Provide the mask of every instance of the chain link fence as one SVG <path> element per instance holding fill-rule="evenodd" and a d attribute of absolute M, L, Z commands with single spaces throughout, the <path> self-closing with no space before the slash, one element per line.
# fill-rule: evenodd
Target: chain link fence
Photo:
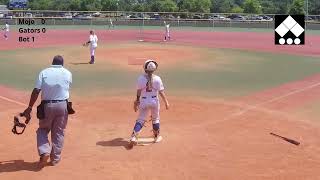
<path fill-rule="evenodd" d="M 19 25 L 19 19 L 25 18 L 34 20 L 36 25 L 41 25 L 44 18 L 45 20 L 45 25 L 52 26 L 82 25 L 97 26 L 108 26 L 112 24 L 116 26 L 146 27 L 159 27 L 164 25 L 164 21 L 170 23 L 171 27 L 199 27 L 214 28 L 218 27 L 227 28 L 259 28 L 270 29 L 274 28 L 274 15 L 263 15 L 241 14 L 213 14 L 185 13 L 143 12 L 145 13 L 135 12 L 101 12 L 79 11 L 65 12 L 67 11 L 6 11 L 4 17 L 0 18 L 0 23 L 8 22 L 13 25 Z M 306 30 L 320 30 L 320 15 L 310 15 L 306 17 Z"/>

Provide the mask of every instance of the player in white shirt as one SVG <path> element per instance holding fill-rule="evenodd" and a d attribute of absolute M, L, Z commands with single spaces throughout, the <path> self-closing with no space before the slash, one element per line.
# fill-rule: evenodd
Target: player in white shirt
<path fill-rule="evenodd" d="M 165 20 L 164 22 L 165 26 L 165 37 L 164 41 L 170 40 L 171 39 L 170 36 L 170 24 L 167 24 Z"/>
<path fill-rule="evenodd" d="M 97 48 L 98 44 L 97 45 L 98 41 L 98 38 L 93 30 L 90 31 L 89 41 L 84 44 L 84 46 L 90 45 L 90 53 L 91 59 L 89 63 L 90 64 L 94 64 L 95 60 L 95 49 Z"/>
<path fill-rule="evenodd" d="M 154 71 L 158 68 L 158 64 L 153 60 L 147 60 L 144 64 L 143 68 L 144 68 L 145 73 L 139 76 L 137 84 L 137 98 L 134 103 L 134 108 L 135 112 L 139 110 L 139 114 L 134 127 L 129 146 L 131 147 L 137 143 L 137 136 L 144 125 L 145 121 L 148 116 L 149 111 L 151 111 L 151 116 L 155 141 L 156 143 L 159 137 L 160 129 L 160 109 L 159 94 L 165 103 L 166 109 L 169 109 L 169 104 L 164 91 L 164 87 L 162 81 L 160 77 L 154 74 Z"/>
<path fill-rule="evenodd" d="M 109 22 L 109 29 L 112 28 L 114 28 L 114 25 L 112 19 L 110 17 Z"/>
<path fill-rule="evenodd" d="M 9 33 L 9 29 L 10 27 L 8 23 L 6 21 L 5 26 L 3 29 L 5 31 L 4 33 L 4 37 L 7 41 L 8 39 Z"/>

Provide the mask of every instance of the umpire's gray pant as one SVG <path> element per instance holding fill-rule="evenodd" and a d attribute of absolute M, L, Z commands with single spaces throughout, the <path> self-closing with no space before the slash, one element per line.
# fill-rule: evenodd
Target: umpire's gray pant
<path fill-rule="evenodd" d="M 45 109 L 45 119 L 40 119 L 39 122 L 39 127 L 37 131 L 37 144 L 39 155 L 46 154 L 50 155 L 51 161 L 60 161 L 64 140 L 64 133 L 67 123 L 68 118 L 67 103 L 65 102 L 60 102 L 56 103 L 51 103 L 45 104 L 44 111 Z M 51 130 L 51 138 L 52 147 L 51 149 L 50 144 L 48 138 L 48 134 Z"/>

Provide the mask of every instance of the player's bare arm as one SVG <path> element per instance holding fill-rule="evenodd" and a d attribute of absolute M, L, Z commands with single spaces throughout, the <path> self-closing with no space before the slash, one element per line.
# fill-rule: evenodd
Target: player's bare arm
<path fill-rule="evenodd" d="M 91 42 L 90 40 L 86 42 L 82 45 L 84 46 L 88 46 Z"/>
<path fill-rule="evenodd" d="M 28 123 L 31 119 L 31 115 L 32 109 L 34 105 L 37 100 L 41 90 L 40 89 L 34 88 L 31 94 L 30 98 L 29 105 L 24 111 L 22 114 L 25 118 L 26 116 L 27 122 L 25 123 L 29 124 Z"/>
<path fill-rule="evenodd" d="M 138 111 L 138 107 L 140 103 L 140 98 L 142 89 L 138 89 L 140 90 L 137 90 L 136 96 L 136 100 L 134 102 L 134 111 L 137 112 Z"/>
<path fill-rule="evenodd" d="M 166 109 L 168 110 L 170 106 L 166 96 L 164 90 L 160 90 L 162 91 L 159 91 L 159 93 L 162 99 L 165 103 Z"/>

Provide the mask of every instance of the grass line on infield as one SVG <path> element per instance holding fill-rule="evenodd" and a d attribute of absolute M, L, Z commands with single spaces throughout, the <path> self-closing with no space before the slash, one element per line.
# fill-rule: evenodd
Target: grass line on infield
<path fill-rule="evenodd" d="M 279 100 L 284 99 L 290 96 L 307 91 L 308 90 L 316 87 L 320 85 L 320 82 L 319 82 L 312 85 L 299 89 L 292 91 L 289 92 L 284 94 L 270 99 L 260 103 L 258 103 L 254 105 L 250 105 L 249 107 L 245 108 L 239 112 L 232 113 L 231 115 L 224 118 L 222 120 L 213 122 L 213 124 L 224 122 L 243 115 L 252 110 L 258 109 L 262 106 L 268 104 L 279 101 Z"/>
<path fill-rule="evenodd" d="M 4 100 L 8 102 L 9 102 L 22 106 L 26 106 L 28 105 L 21 102 L 15 100 L 2 96 L 0 96 L 0 99 Z"/>

